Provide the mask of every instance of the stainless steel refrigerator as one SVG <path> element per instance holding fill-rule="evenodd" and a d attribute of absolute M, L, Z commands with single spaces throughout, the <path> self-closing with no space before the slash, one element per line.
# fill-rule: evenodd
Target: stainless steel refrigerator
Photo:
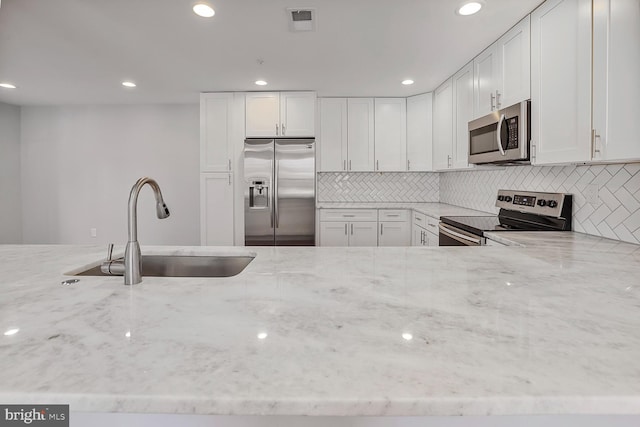
<path fill-rule="evenodd" d="M 245 222 L 245 246 L 314 246 L 315 240 L 315 139 L 245 139 L 244 152 L 244 160 L 245 188 L 244 192 Z"/>

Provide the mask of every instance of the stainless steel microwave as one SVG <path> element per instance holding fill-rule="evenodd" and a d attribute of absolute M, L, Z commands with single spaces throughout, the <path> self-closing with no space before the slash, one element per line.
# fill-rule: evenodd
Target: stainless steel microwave
<path fill-rule="evenodd" d="M 468 126 L 469 132 L 469 163 L 474 164 L 524 162 L 530 162 L 530 145 L 531 125 L 530 120 L 531 110 L 530 99 L 494 112 L 486 116 L 469 122 Z"/>

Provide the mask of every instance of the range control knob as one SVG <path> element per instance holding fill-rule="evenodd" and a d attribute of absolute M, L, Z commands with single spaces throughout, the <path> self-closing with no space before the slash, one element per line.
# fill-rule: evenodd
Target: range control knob
<path fill-rule="evenodd" d="M 500 195 L 497 197 L 498 201 L 504 201 L 505 199 L 506 198 L 502 195 Z"/>
<path fill-rule="evenodd" d="M 513 200 L 511 196 L 505 196 L 504 200 L 507 202 L 511 202 Z"/>
<path fill-rule="evenodd" d="M 554 200 L 549 200 L 547 203 L 547 205 L 551 208 L 553 208 L 557 207 L 558 203 Z"/>
<path fill-rule="evenodd" d="M 539 201 L 538 199 L 537 205 L 541 207 L 543 207 L 547 205 L 547 201 L 546 200 L 540 199 Z"/>

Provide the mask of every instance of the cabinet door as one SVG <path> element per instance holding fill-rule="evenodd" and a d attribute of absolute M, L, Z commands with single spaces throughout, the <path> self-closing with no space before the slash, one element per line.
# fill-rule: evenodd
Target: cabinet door
<path fill-rule="evenodd" d="M 375 113 L 374 117 L 375 127 L 374 133 L 375 137 L 375 169 L 381 171 L 405 171 L 407 158 L 406 147 L 406 98 L 375 98 Z"/>
<path fill-rule="evenodd" d="M 347 102 L 348 112 L 348 144 L 347 169 L 353 171 L 374 171 L 374 100 L 371 98 L 349 98 Z"/>
<path fill-rule="evenodd" d="M 498 86 L 497 76 L 498 72 L 497 44 L 494 43 L 473 60 L 474 74 L 474 91 L 473 118 L 481 117 L 490 113 L 496 109 L 495 96 L 495 92 Z"/>
<path fill-rule="evenodd" d="M 439 246 L 439 236 L 436 234 L 429 232 L 425 232 L 425 245 L 428 246 L 435 247 Z"/>
<path fill-rule="evenodd" d="M 592 154 L 595 160 L 640 160 L 640 84 L 638 80 L 640 73 L 640 15 L 640 2 L 636 0 L 594 0 L 593 93 L 593 119 L 594 139 L 592 149 Z"/>
<path fill-rule="evenodd" d="M 447 170 L 451 165 L 452 146 L 453 136 L 453 102 L 452 79 L 449 79 L 436 90 L 434 96 L 433 123 L 433 162 L 434 170 Z"/>
<path fill-rule="evenodd" d="M 232 139 L 232 128 L 233 122 L 232 118 L 234 93 L 207 93 L 201 94 L 200 103 L 200 172 L 224 172 L 231 171 L 232 167 L 233 148 Z"/>
<path fill-rule="evenodd" d="M 351 222 L 349 225 L 349 246 L 366 246 L 375 247 L 378 243 L 377 239 L 378 235 L 377 230 L 378 221 L 372 222 Z"/>
<path fill-rule="evenodd" d="M 420 95 L 414 96 L 407 98 L 407 171 L 432 171 L 432 148 L 433 144 L 432 121 L 433 116 L 432 105 L 432 92 Z"/>
<path fill-rule="evenodd" d="M 316 99 L 315 92 L 280 92 L 280 116 L 281 122 L 280 135 L 290 137 L 315 137 L 315 113 Z"/>
<path fill-rule="evenodd" d="M 454 107 L 453 122 L 454 126 L 453 133 L 452 167 L 455 168 L 465 168 L 469 167 L 468 159 L 469 145 L 469 137 L 468 122 L 472 120 L 473 102 L 473 65 L 472 61 L 454 75 L 452 88 L 453 92 L 453 109 Z"/>
<path fill-rule="evenodd" d="M 319 150 L 319 166 L 318 170 L 322 172 L 329 171 L 343 171 L 347 170 L 347 98 L 320 98 L 320 140 L 318 144 Z"/>
<path fill-rule="evenodd" d="M 498 60 L 499 68 L 497 76 L 500 79 L 497 86 L 496 105 L 498 109 L 507 107 L 530 98 L 530 87 L 531 83 L 530 68 L 530 16 L 527 16 L 498 40 L 497 45 Z"/>
<path fill-rule="evenodd" d="M 398 246 L 402 247 L 411 245 L 409 222 L 386 222 L 379 222 L 378 246 Z"/>
<path fill-rule="evenodd" d="M 323 246 L 344 247 L 349 246 L 348 222 L 320 222 L 320 245 Z"/>
<path fill-rule="evenodd" d="M 268 137 L 281 136 L 280 122 L 279 93 L 275 92 L 259 92 L 255 93 L 246 93 L 246 122 L 245 133 L 247 138 L 254 137 Z"/>
<path fill-rule="evenodd" d="M 591 99 L 591 0 L 548 0 L 531 14 L 531 83 L 532 163 L 543 164 L 582 162 L 590 160 Z"/>
<path fill-rule="evenodd" d="M 422 238 L 422 234 L 424 230 L 414 224 L 413 228 L 412 226 L 412 231 L 411 246 L 422 246 L 423 239 Z"/>
<path fill-rule="evenodd" d="M 200 185 L 201 215 L 201 244 L 207 246 L 234 246 L 234 205 L 232 175 L 231 173 L 202 173 Z"/>

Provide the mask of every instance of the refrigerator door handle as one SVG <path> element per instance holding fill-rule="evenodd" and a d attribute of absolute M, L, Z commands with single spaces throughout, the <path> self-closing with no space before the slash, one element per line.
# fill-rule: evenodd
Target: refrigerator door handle
<path fill-rule="evenodd" d="M 279 224 L 278 201 L 279 197 L 278 190 L 279 166 L 279 160 L 275 157 L 274 163 L 275 161 L 274 176 L 274 184 L 273 182 L 274 188 L 273 194 L 274 200 L 274 204 L 273 204 L 275 212 L 275 228 L 279 228 Z"/>

